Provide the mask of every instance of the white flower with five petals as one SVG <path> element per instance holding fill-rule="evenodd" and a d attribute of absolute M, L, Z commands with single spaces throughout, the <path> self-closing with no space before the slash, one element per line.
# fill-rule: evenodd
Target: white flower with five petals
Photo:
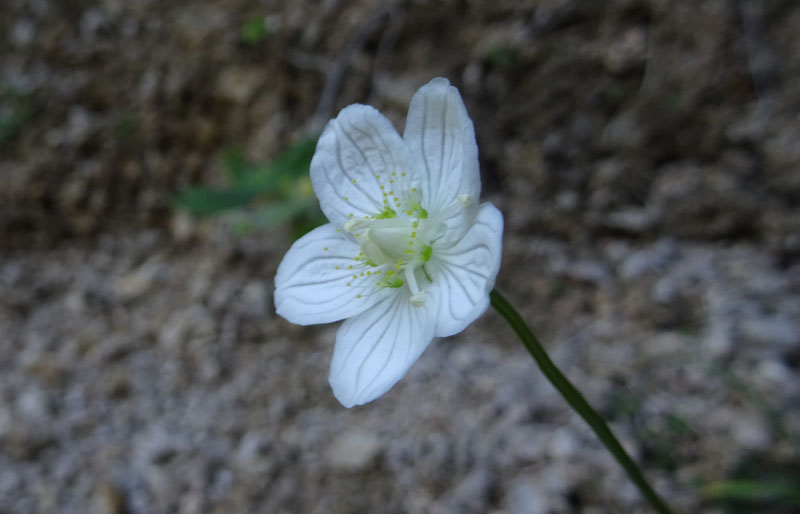
<path fill-rule="evenodd" d="M 301 326 L 345 320 L 338 330 L 329 379 L 335 396 L 346 407 L 367 403 L 387 392 L 408 370 L 434 338 L 458 334 L 486 310 L 500 264 L 503 217 L 491 203 L 477 204 L 480 193 L 478 154 L 473 125 L 457 89 L 439 77 L 418 90 L 411 101 L 403 136 L 373 107 L 357 104 L 346 107 L 326 126 L 318 142 L 310 170 L 313 187 L 329 222 L 295 241 L 279 266 L 275 280 L 275 306 L 279 315 Z"/>

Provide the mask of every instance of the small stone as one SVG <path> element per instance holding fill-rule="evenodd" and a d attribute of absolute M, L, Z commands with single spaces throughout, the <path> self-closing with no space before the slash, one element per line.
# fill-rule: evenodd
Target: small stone
<path fill-rule="evenodd" d="M 565 270 L 565 275 L 578 282 L 582 282 L 592 284 L 600 284 L 605 282 L 610 278 L 610 274 L 608 270 L 602 263 L 598 261 L 583 260 L 569 264 Z"/>
<path fill-rule="evenodd" d="M 108 17 L 104 10 L 100 8 L 89 8 L 82 14 L 80 21 L 80 33 L 83 38 L 90 41 L 94 39 L 103 27 L 108 24 Z"/>
<path fill-rule="evenodd" d="M 513 481 L 509 488 L 506 501 L 506 508 L 510 514 L 544 514 L 548 512 L 548 503 L 546 500 L 544 492 L 536 486 L 533 480 L 529 478 L 520 478 Z"/>
<path fill-rule="evenodd" d="M 218 78 L 215 87 L 216 94 L 222 99 L 237 104 L 246 104 L 251 99 L 258 88 L 264 83 L 265 77 L 263 71 L 254 68 L 234 67 L 230 67 L 223 71 Z"/>
<path fill-rule="evenodd" d="M 14 46 L 21 47 L 27 47 L 36 38 L 36 28 L 33 22 L 28 19 L 24 18 L 17 21 L 13 26 L 9 34 L 9 40 Z"/>
<path fill-rule="evenodd" d="M 643 63 L 645 57 L 647 40 L 645 30 L 637 27 L 629 30 L 624 33 L 621 38 L 609 45 L 603 61 L 607 69 L 613 73 L 624 73 Z"/>
<path fill-rule="evenodd" d="M 117 486 L 105 480 L 101 480 L 95 490 L 94 494 L 93 509 L 95 514 L 122 514 L 126 512 L 125 501 L 125 496 L 122 490 Z"/>
<path fill-rule="evenodd" d="M 435 511 L 459 513 L 484 513 L 490 503 L 490 496 L 494 481 L 491 471 L 485 468 L 479 468 L 474 470 L 461 480 L 455 488 L 440 502 L 442 508 Z"/>
<path fill-rule="evenodd" d="M 800 325 L 794 321 L 778 316 L 764 316 L 766 317 L 752 318 L 743 320 L 739 326 L 742 338 L 747 342 L 759 345 L 766 345 L 788 349 L 796 345 L 800 344 Z"/>
<path fill-rule="evenodd" d="M 647 274 L 656 272 L 666 266 L 676 254 L 676 245 L 672 240 L 666 239 L 662 239 L 650 247 L 642 250 L 637 251 L 628 256 L 621 264 L 618 271 L 621 277 L 628 280 L 632 280 L 640 278 Z"/>
<path fill-rule="evenodd" d="M 331 466 L 338 469 L 348 471 L 357 471 L 365 469 L 370 466 L 381 450 L 381 444 L 377 435 L 370 431 L 362 429 L 353 429 L 343 433 L 336 438 L 328 449 L 327 458 Z"/>
<path fill-rule="evenodd" d="M 754 451 L 759 450 L 766 450 L 772 444 L 772 438 L 767 424 L 759 416 L 751 415 L 739 415 L 733 422 L 732 428 L 734 440 L 743 448 Z"/>
<path fill-rule="evenodd" d="M 548 449 L 548 453 L 553 457 L 557 459 L 564 459 L 573 457 L 579 450 L 579 444 L 574 434 L 569 430 L 565 428 L 558 428 L 553 432 Z"/>
<path fill-rule="evenodd" d="M 800 133 L 796 120 L 792 120 L 778 126 L 774 131 L 774 135 L 767 139 L 763 147 L 765 163 L 764 170 L 768 183 L 777 190 L 795 195 L 800 194 L 800 175 L 797 171 L 800 166 L 800 147 L 797 143 Z"/>
<path fill-rule="evenodd" d="M 262 281 L 252 281 L 245 285 L 241 293 L 241 299 L 243 306 L 244 313 L 255 318 L 261 318 L 267 315 L 268 303 L 269 294 L 266 287 Z"/>
<path fill-rule="evenodd" d="M 47 405 L 47 398 L 44 392 L 41 388 L 34 386 L 28 386 L 18 397 L 16 403 L 17 411 L 26 419 L 33 421 L 43 420 L 47 415 L 48 408 Z"/>
<path fill-rule="evenodd" d="M 625 208 L 609 213 L 605 220 L 606 225 L 610 228 L 634 234 L 639 234 L 645 232 L 654 226 L 655 222 L 655 217 L 653 212 L 645 208 Z"/>
<path fill-rule="evenodd" d="M 184 243 L 190 240 L 196 231 L 196 223 L 193 217 L 187 213 L 182 211 L 176 211 L 172 217 L 170 225 L 170 231 L 173 238 L 180 243 Z"/>
<path fill-rule="evenodd" d="M 151 288 L 152 285 L 161 269 L 161 265 L 156 261 L 152 260 L 148 260 L 138 268 L 117 280 L 115 287 L 116 295 L 123 301 L 129 301 L 138 298 Z"/>
<path fill-rule="evenodd" d="M 236 454 L 236 459 L 241 463 L 250 463 L 256 460 L 269 449 L 270 441 L 267 435 L 256 432 L 247 432 L 241 439 Z"/>
<path fill-rule="evenodd" d="M 644 130 L 634 110 L 630 109 L 626 109 L 621 111 L 618 115 L 607 124 L 602 133 L 602 141 L 604 146 L 610 149 L 617 150 L 636 149 L 645 145 Z"/>

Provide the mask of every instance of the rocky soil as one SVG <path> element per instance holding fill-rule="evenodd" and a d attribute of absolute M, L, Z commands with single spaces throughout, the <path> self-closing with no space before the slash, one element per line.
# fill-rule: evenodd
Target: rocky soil
<path fill-rule="evenodd" d="M 477 128 L 485 196 L 507 216 L 499 289 L 520 308 L 555 360 L 602 413 L 666 499 L 682 512 L 794 512 L 779 502 L 743 506 L 712 501 L 707 487 L 757 468 L 759 476 L 790 480 L 800 473 L 800 49 L 800 8 L 794 0 L 734 1 L 589 0 L 352 2 L 7 0 L 0 14 L 0 513 L 486 513 L 505 514 L 650 512 L 617 464 L 536 369 L 503 321 L 491 311 L 461 335 L 435 342 L 401 383 L 375 403 L 347 411 L 334 400 L 326 380 L 336 326 L 298 328 L 275 316 L 272 306 L 272 277 L 291 239 L 288 229 L 235 237 L 224 222 L 193 219 L 173 209 L 172 199 L 185 185 L 222 182 L 221 153 L 234 145 L 264 162 L 354 101 L 373 103 L 401 127 L 410 95 L 433 76 L 446 76 L 460 88 Z M 262 18 L 269 34 L 258 38 L 242 30 Z"/>

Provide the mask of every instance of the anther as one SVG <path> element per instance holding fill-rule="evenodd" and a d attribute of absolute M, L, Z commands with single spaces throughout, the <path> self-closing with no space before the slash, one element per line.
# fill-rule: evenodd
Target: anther
<path fill-rule="evenodd" d="M 472 195 L 468 194 L 461 194 L 457 195 L 457 197 L 458 201 L 463 205 L 461 206 L 467 207 L 473 204 L 474 203 L 474 199 Z"/>

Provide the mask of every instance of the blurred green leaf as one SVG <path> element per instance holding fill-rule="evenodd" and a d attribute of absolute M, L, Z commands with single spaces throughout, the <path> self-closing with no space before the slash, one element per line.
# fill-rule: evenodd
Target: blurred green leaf
<path fill-rule="evenodd" d="M 507 46 L 499 47 L 491 49 L 485 54 L 484 59 L 487 64 L 497 67 L 510 67 L 516 64 L 519 59 L 519 50 L 513 47 Z"/>
<path fill-rule="evenodd" d="M 226 171 L 226 175 L 229 181 L 234 184 L 239 183 L 246 174 L 254 172 L 252 171 L 253 166 L 249 164 L 241 148 L 236 147 L 226 150 L 223 155 L 223 164 Z"/>
<path fill-rule="evenodd" d="M 678 437 L 689 437 L 695 433 L 690 424 L 686 419 L 679 415 L 674 413 L 667 413 L 665 420 L 666 428 L 673 434 Z"/>
<path fill-rule="evenodd" d="M 271 29 L 267 18 L 261 14 L 247 19 L 243 25 L 241 31 L 241 37 L 244 42 L 251 45 L 255 45 L 265 40 L 271 33 Z"/>
<path fill-rule="evenodd" d="M 125 140 L 133 138 L 138 131 L 141 123 L 139 117 L 134 113 L 123 113 L 114 123 L 113 130 L 114 134 L 118 139 Z"/>
<path fill-rule="evenodd" d="M 11 86 L 6 86 L 0 93 L 0 144 L 8 142 L 14 138 L 22 127 L 26 123 L 32 118 L 34 110 L 33 104 L 29 95 Z"/>
<path fill-rule="evenodd" d="M 234 153 L 230 154 L 226 162 L 229 178 L 239 188 L 253 191 L 258 194 L 265 193 L 284 196 L 290 194 L 297 180 L 308 176 L 310 165 L 316 146 L 316 138 L 306 138 L 293 145 L 278 156 L 274 162 L 268 165 L 259 165 L 248 163 L 242 155 L 238 156 Z"/>
<path fill-rule="evenodd" d="M 290 221 L 309 207 L 307 203 L 299 201 L 288 201 L 283 203 L 266 206 L 249 213 L 240 219 L 235 223 L 234 228 L 237 233 L 250 232 L 248 231 L 270 228 Z"/>
<path fill-rule="evenodd" d="M 702 488 L 701 493 L 706 500 L 725 501 L 758 502 L 774 502 L 800 506 L 800 491 L 797 484 L 791 484 L 782 482 L 765 480 L 751 480 L 741 479 L 715 482 L 708 484 Z"/>
<path fill-rule="evenodd" d="M 754 512 L 761 514 L 794 514 L 800 512 L 800 463 L 795 459 L 776 458 L 769 453 L 756 453 L 746 455 L 739 463 L 730 476 L 720 480 L 713 480 L 701 483 L 698 491 L 701 498 L 708 502 L 718 505 L 730 514 L 748 514 Z"/>
<path fill-rule="evenodd" d="M 252 191 L 237 189 L 215 190 L 198 187 L 184 190 L 176 199 L 176 204 L 194 215 L 201 216 L 209 216 L 235 208 L 247 206 L 255 197 L 256 193 Z"/>
<path fill-rule="evenodd" d="M 279 155 L 274 162 L 267 165 L 249 162 L 243 151 L 235 148 L 227 151 L 222 157 L 229 185 L 225 188 L 212 188 L 196 187 L 185 190 L 176 198 L 175 205 L 197 216 L 209 216 L 231 212 L 234 231 L 240 234 L 273 227 L 280 224 L 290 224 L 294 233 L 304 233 L 326 221 L 320 211 L 310 182 L 309 169 L 316 146 L 316 138 L 307 138 L 301 140 Z"/>

